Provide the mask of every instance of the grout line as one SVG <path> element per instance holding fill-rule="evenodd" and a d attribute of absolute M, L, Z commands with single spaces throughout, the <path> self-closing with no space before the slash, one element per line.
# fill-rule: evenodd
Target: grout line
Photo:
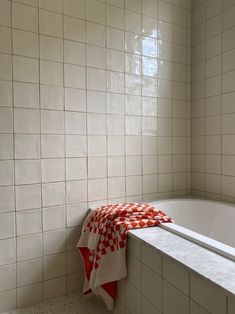
<path fill-rule="evenodd" d="M 206 167 L 206 125 L 207 127 L 206 118 L 206 100 L 205 102 L 203 118 L 203 129 L 204 127 L 203 134 L 204 145 L 203 160 L 203 168 L 201 171 L 203 178 L 203 185 L 205 185 L 201 187 L 201 195 L 203 191 L 204 192 L 202 197 L 205 198 L 206 198 L 206 190 L 207 192 L 206 183 L 206 175 L 205 171 Z M 203 63 L 205 68 L 205 77 L 204 82 L 205 92 L 204 99 L 206 96 L 207 89 L 206 82 L 207 84 L 206 76 L 207 78 L 206 61 L 206 57 L 207 53 L 206 52 L 207 40 L 205 40 L 205 55 Z M 205 4 L 205 34 L 207 34 L 207 7 Z"/>
<path fill-rule="evenodd" d="M 42 294 L 42 300 L 44 297 L 44 289 L 43 285 L 44 277 L 44 268 L 43 249 L 44 249 L 43 242 L 44 237 L 43 233 L 43 224 L 44 220 L 43 213 L 43 191 L 42 172 L 42 145 L 41 118 L 42 118 L 41 113 L 41 86 L 40 82 L 41 72 L 40 61 L 41 63 L 40 54 L 40 44 L 39 25 L 39 8 L 37 8 L 38 24 L 38 56 L 37 61 L 38 59 L 38 76 L 39 74 L 38 81 L 38 102 L 39 108 L 38 106 L 39 114 L 39 129 L 40 127 L 39 133 L 39 137 L 40 145 L 39 149 L 40 163 L 40 173 L 41 179 L 39 185 L 40 183 L 41 190 L 40 188 L 41 198 L 41 239 L 42 243 L 41 250 L 41 257 L 38 257 L 41 259 L 42 269 L 42 274 L 41 272 L 42 280 L 41 292 Z"/>
<path fill-rule="evenodd" d="M 224 15 L 223 13 L 221 19 L 222 17 L 221 43 L 221 94 L 220 101 L 221 99 L 220 112 L 221 117 L 220 122 L 220 146 L 221 152 L 220 159 L 221 157 L 220 166 L 220 200 L 222 200 L 223 196 L 223 166 L 222 147 L 223 147 L 222 143 L 223 135 L 223 96 L 223 72 L 224 52 L 225 54 L 223 47 L 224 26 L 223 25 L 224 19 Z M 222 6 L 224 2 L 224 1 L 225 0 L 222 0 Z"/>
<path fill-rule="evenodd" d="M 156 183 L 157 181 L 157 198 L 161 197 L 160 196 L 160 186 L 159 167 L 159 159 L 158 161 L 159 155 L 159 118 L 160 120 L 159 111 L 159 85 L 158 87 L 159 82 L 158 80 L 159 76 L 157 72 L 156 82 L 157 86 L 156 99 L 157 113 L 156 113 L 157 133 L 155 137 L 156 139 L 156 147 L 155 156 L 157 165 L 156 166 L 157 178 Z M 159 1 L 157 1 L 156 6 L 156 10 L 157 10 L 156 14 L 157 24 L 158 30 L 159 28 Z M 156 38 L 157 48 L 157 63 L 159 59 L 159 51 L 158 38 Z"/>
<path fill-rule="evenodd" d="M 55 35 L 37 32 L 32 31 L 19 28 L 12 28 L 12 30 L 16 30 L 21 32 L 28 33 L 36 35 L 38 35 L 38 37 L 44 37 L 56 39 L 61 40 L 70 41 L 74 43 L 83 44 L 88 46 L 92 46 L 102 48 L 106 48 L 102 45 L 95 44 L 91 43 L 87 43 L 86 41 L 81 40 L 77 40 L 70 38 L 55 36 Z M 127 31 L 123 29 L 114 28 L 114 27 L 107 26 L 107 29 L 111 29 L 119 31 L 122 31 L 128 34 L 137 35 L 145 38 L 151 40 L 155 40 L 159 42 L 169 43 L 173 45 L 178 46 L 185 48 L 187 47 L 187 41 L 185 44 L 175 41 L 171 40 L 173 41 L 164 40 L 158 37 L 153 37 L 147 36 L 141 33 L 134 33 L 130 31 Z M 33 56 L 29 56 L 21 54 L 14 54 L 15 56 L 22 57 L 28 59 L 38 59 L 38 57 Z M 43 58 L 41 58 L 41 60 L 46 61 L 50 61 L 53 63 L 63 63 L 62 61 Z M 120 50 L 116 48 L 114 48 L 106 47 L 115 51 L 123 52 L 123 50 Z M 169 62 L 180 64 L 186 64 L 177 61 L 177 62 L 173 60 L 169 60 Z M 139 56 L 140 54 L 137 52 L 132 51 L 131 54 Z M 9 53 L 5 52 L 1 52 L 0 54 L 8 55 L 12 55 Z M 143 54 L 143 56 L 156 59 L 154 57 Z M 172 26 L 173 28 L 174 24 L 172 23 L 163 22 Z M 103 27 L 105 26 L 103 24 L 93 23 Z M 189 27 L 185 28 L 185 32 L 189 29 L 187 28 Z M 219 36 L 217 35 L 219 34 L 212 36 L 213 37 Z M 84 22 L 85 28 L 87 23 L 85 23 Z M 78 65 L 82 66 L 82 64 L 75 64 Z M 83 21 L 90 22 L 86 20 L 85 20 Z M 1 26 L 7 28 L 9 27 Z M 235 27 L 231 27 L 231 29 L 233 28 Z M 166 59 L 161 59 L 164 60 Z"/>
<path fill-rule="evenodd" d="M 126 202 L 128 197 L 129 199 L 129 196 L 127 192 L 127 184 L 128 180 L 127 171 L 127 161 L 126 138 L 127 138 L 126 125 L 127 120 L 126 119 L 127 114 L 126 113 L 126 96 L 127 98 L 126 89 L 126 58 L 128 54 L 126 51 L 125 47 L 126 37 L 126 30 L 125 32 L 126 26 L 126 20 L 124 16 L 124 31 L 123 29 L 124 37 L 124 45 L 123 49 L 124 63 L 124 74 L 123 72 L 124 78 L 124 84 L 123 99 L 124 103 L 123 110 L 124 128 L 123 140 L 124 144 L 124 157 L 123 155 L 124 161 L 124 166 L 125 184 L 125 200 Z M 125 13 L 126 1 L 124 1 L 124 15 Z"/>
<path fill-rule="evenodd" d="M 64 153 L 66 150 L 66 143 L 65 120 L 65 115 L 66 111 L 65 104 L 65 85 L 64 70 L 63 73 L 63 85 L 64 86 L 60 85 L 64 92 L 63 97 L 64 95 L 64 106 L 63 110 L 52 110 L 49 108 L 42 108 L 41 103 L 41 91 L 40 89 L 42 84 L 40 84 L 40 62 L 44 60 L 40 58 L 40 53 L 38 57 L 39 58 L 23 57 L 25 58 L 38 60 L 39 72 L 39 82 L 35 84 L 39 85 L 39 108 L 24 108 L 28 109 L 39 110 L 41 116 L 42 110 L 63 111 L 64 117 L 64 133 L 58 135 L 64 137 Z M 183 171 L 177 172 L 179 171 L 173 172 L 173 156 L 183 155 L 185 154 L 173 154 L 173 150 L 174 138 L 173 130 L 174 120 L 178 119 L 173 117 L 173 107 L 174 101 L 173 103 L 174 98 L 172 93 L 171 98 L 171 117 L 166 119 L 171 119 L 171 136 L 160 136 L 162 137 L 171 138 L 171 147 L 172 151 L 170 155 L 172 159 L 172 171 L 168 172 L 172 175 L 172 187 L 170 191 L 173 195 L 175 191 L 180 191 L 182 190 L 173 190 L 173 173 L 184 173 Z M 46 159 L 54 159 L 50 157 L 46 158 L 42 158 L 42 137 L 45 135 L 49 135 L 49 133 L 45 134 L 41 132 L 41 117 L 40 119 L 40 133 L 36 133 L 40 135 L 40 169 L 41 178 L 40 182 L 33 184 L 40 184 L 41 188 L 41 206 L 42 240 L 43 245 L 43 203 L 42 190 L 43 184 L 50 184 L 54 182 L 43 182 L 42 177 L 42 161 Z M 109 199 L 108 186 L 109 188 L 108 181 L 109 177 L 108 176 L 108 150 L 107 152 L 108 143 L 107 120 L 108 122 L 107 102 L 106 98 L 106 133 L 105 135 L 106 139 L 106 155 L 103 157 L 106 158 L 106 164 L 107 176 L 105 177 L 107 181 L 107 199 Z M 143 157 L 145 156 L 143 150 L 143 136 L 144 138 L 143 129 L 143 118 L 144 116 L 142 111 L 141 118 L 141 157 L 142 179 L 142 198 L 144 198 L 143 185 L 143 176 L 144 178 L 143 169 Z M 88 190 L 88 181 L 89 183 L 88 176 L 88 143 L 87 120 L 87 98 L 86 101 L 86 146 L 87 152 L 86 156 L 87 174 L 86 185 L 87 183 L 87 192 Z M 12 108 L 13 116 L 13 153 L 14 173 L 15 171 L 15 164 L 16 160 L 21 160 L 16 158 L 15 157 L 15 144 L 14 117 L 14 113 L 17 107 L 13 106 Z M 113 93 L 119 95 L 123 95 L 125 103 L 124 105 L 125 109 L 123 115 L 125 119 L 128 115 L 126 112 L 126 95 L 127 97 L 125 86 L 126 68 L 123 74 L 124 76 L 124 93 Z M 82 179 L 80 180 L 66 180 L 66 153 L 64 156 L 56 159 L 64 159 L 65 164 L 65 182 L 76 181 L 86 181 Z M 13 105 L 14 103 L 14 82 L 18 82 L 13 80 L 13 61 L 12 64 L 12 82 L 11 80 L 12 88 L 12 93 Z M 63 206 L 65 210 L 65 214 L 67 211 L 67 202 L 66 197 L 64 203 L 65 204 L 48 206 L 46 207 L 50 207 Z M 126 174 L 126 137 L 124 135 L 125 143 L 125 149 L 124 147 L 125 153 L 125 181 L 127 177 Z M 142 89 L 143 87 L 141 83 L 141 110 L 143 110 L 143 96 L 144 98 Z M 15 232 L 17 231 L 16 220 L 16 216 L 17 212 L 16 207 L 16 196 L 14 200 L 15 202 Z M 107 55 L 106 58 L 106 74 L 109 72 L 118 73 L 123 73 L 119 72 L 113 71 L 107 69 Z M 157 166 L 158 194 L 159 190 L 159 168 L 157 163 Z M 15 178 L 14 174 L 14 190 L 16 191 L 17 186 L 23 185 L 27 186 L 29 184 L 24 184 L 16 185 Z M 108 88 L 108 81 L 106 76 L 106 97 L 109 93 Z M 85 68 L 86 84 L 87 86 L 87 59 L 86 61 Z M 11 47 L 12 53 L 8 55 L 12 58 L 18 55 L 13 55 L 13 44 Z M 108 50 L 107 43 L 107 34 L 106 32 L 105 42 L 105 46 L 104 48 Z M 38 39 L 39 43 L 38 47 L 39 53 L 40 51 L 40 35 L 38 31 Z M 66 257 L 66 271 L 67 269 L 67 245 L 65 251 Z M 206 145 L 206 127 L 205 129 L 205 134 L 202 135 L 205 139 L 204 145 Z M 55 62 L 63 65 L 64 69 L 64 52 L 63 54 L 63 62 Z M 206 126 L 206 112 L 203 116 L 204 120 L 204 124 Z M 140 56 L 141 60 L 141 72 L 142 70 L 142 58 L 143 54 L 141 52 Z M 157 150 L 158 148 L 158 141 L 159 137 L 157 132 L 156 140 L 157 142 Z M 204 155 L 205 163 L 207 154 L 205 149 Z M 206 179 L 207 172 L 205 167 L 204 175 Z M 127 198 L 126 183 L 125 183 L 125 195 Z M 141 25 L 143 22 L 143 14 L 141 14 Z M 124 53 L 124 57 L 129 53 L 124 50 L 123 53 Z M 221 126 L 222 124 L 222 105 L 221 107 Z M 186 133 L 180 137 L 185 138 L 186 142 Z M 65 40 L 64 35 L 61 39 L 64 43 L 66 39 Z M 158 100 L 158 95 L 155 97 L 150 97 L 157 100 Z M 126 136 L 125 132 L 126 125 L 124 122 L 124 133 Z M 34 158 L 28 159 L 24 158 L 23 160 L 34 160 Z M 157 151 L 156 157 L 159 158 L 159 152 Z M 177 62 L 171 62 L 171 64 L 180 64 Z M 43 251 L 41 257 L 40 257 L 43 263 Z M 62 12 L 62 18 L 64 22 L 64 16 L 65 16 Z M 161 118 L 157 113 L 157 120 Z M 63 230 L 67 230 L 67 222 L 66 225 Z M 15 241 L 17 240 L 18 236 L 15 234 Z M 56 181 L 53 183 L 64 182 L 64 181 Z M 105 26 L 108 30 L 107 22 L 106 21 Z M 126 36 L 127 31 L 122 30 Z M 166 80 L 164 81 L 175 82 L 172 80 Z M 13 31 L 13 27 L 11 27 L 11 35 Z M 88 90 L 86 87 L 86 97 L 88 92 Z M 24 133 L 28 135 L 32 135 L 32 133 Z M 172 29 L 175 24 L 171 23 Z M 184 122 L 186 125 L 186 118 L 184 118 Z M 66 194 L 66 183 L 65 185 L 65 196 Z M 158 76 L 155 80 L 161 79 Z M 13 41 L 13 37 L 11 36 L 11 42 Z M 159 38 L 155 40 L 159 43 Z M 85 44 L 85 49 L 87 49 L 87 44 Z M 44 283 L 43 275 L 42 273 L 42 280 Z M 85 24 L 85 34 L 86 32 L 86 23 Z M 222 132 L 221 135 L 221 144 L 222 142 Z M 107 9 L 107 4 L 105 4 L 105 8 Z M 221 163 L 222 161 L 222 154 L 221 152 Z M 130 177 L 138 176 L 140 175 L 134 175 Z M 187 84 L 186 81 L 181 83 Z M 34 83 L 26 82 L 29 84 L 33 84 Z M 156 128 L 159 129 L 158 123 Z M 38 28 L 39 26 L 39 18 L 38 20 Z M 172 36 L 172 44 L 173 42 L 173 34 Z M 141 74 L 141 82 L 143 76 Z M 37 8 L 38 13 L 40 8 Z M 66 215 L 65 220 L 67 220 L 67 215 Z M 223 55 L 223 48 L 222 50 L 222 57 Z M 185 66 L 188 67 L 187 62 Z M 206 111 L 206 104 L 204 110 Z M 143 36 L 141 33 L 139 36 Z M 184 45 L 178 45 L 184 47 Z M 51 59 L 50 62 L 54 62 Z M 98 112 L 93 114 L 99 114 Z M 37 161 L 39 158 L 35 158 Z M 205 188 L 205 194 L 207 193 Z M 7 81 L 6 79 L 2 81 Z M 68 112 L 73 112 L 72 110 Z M 186 132 L 186 127 L 184 131 Z M 73 158 L 78 158 L 77 156 Z M 80 202 L 75 202 L 76 204 Z M 31 208 L 27 210 L 32 210 Z M 205 56 L 205 60 L 207 60 L 206 58 Z M 50 230 L 53 232 L 54 230 Z M 164 99 L 163 97 L 160 98 Z M 25 107 L 18 107 L 23 108 Z M 222 181 L 222 174 L 221 179 Z M 222 190 L 221 195 L 222 197 Z M 64 51 L 64 45 L 63 46 Z M 222 85 L 222 79 L 221 82 Z M 221 95 L 222 98 L 222 92 Z M 56 135 L 57 134 L 51 134 Z M 173 8 L 174 10 L 174 5 Z M 64 26 L 63 29 L 64 31 Z M 54 36 L 49 36 L 52 37 Z M 77 66 L 79 65 L 74 65 Z M 206 77 L 205 80 L 206 82 Z M 172 91 L 172 86 L 171 89 Z M 186 99 L 186 94 L 185 97 Z M 8 108 L 10 107 L 5 107 Z M 78 111 L 73 111 L 76 112 Z M 130 115 L 133 116 L 135 115 Z M 163 156 L 165 155 L 160 155 Z M 120 176 L 115 176 L 118 177 Z M 186 189 L 187 191 L 187 186 Z M 29 235 L 24 235 L 27 236 Z"/>
<path fill-rule="evenodd" d="M 68 253 L 67 242 L 67 224 L 68 226 L 67 219 L 67 212 L 68 208 L 67 203 L 67 169 L 66 165 L 67 161 L 66 146 L 66 113 L 65 90 L 66 92 L 65 83 L 65 51 L 64 46 L 65 46 L 64 25 L 64 16 L 65 18 L 64 11 L 64 1 L 62 1 L 62 44 L 63 74 L 63 88 L 62 86 L 63 92 L 63 125 L 64 131 L 62 135 L 63 136 L 64 150 L 63 152 L 64 164 L 64 204 L 62 205 L 64 213 L 65 224 L 65 228 L 64 228 L 66 233 L 65 237 L 66 241 L 65 246 L 65 250 L 63 254 L 65 254 L 65 268 L 66 266 L 64 277 L 65 275 L 66 280 L 65 285 L 65 294 L 68 295 L 68 256 L 67 251 Z"/>
<path fill-rule="evenodd" d="M 12 16 L 12 2 L 10 2 L 10 21 L 11 41 L 11 63 L 12 61 L 11 69 L 11 73 L 12 77 L 11 84 L 12 89 L 11 93 L 12 97 L 12 133 L 13 131 L 12 138 L 12 142 L 13 172 L 13 180 L 14 200 L 14 230 L 14 237 L 11 237 L 14 239 L 15 251 L 14 249 L 15 255 L 15 260 L 13 264 L 16 268 L 15 281 L 15 292 L 16 290 L 15 299 L 15 305 L 17 306 L 18 300 L 17 302 L 18 297 L 17 280 L 18 265 L 17 250 L 17 214 L 16 210 L 17 206 L 16 201 L 16 178 L 15 171 L 16 167 L 15 156 L 15 113 L 14 100 L 15 102 L 14 95 L 14 78 L 13 57 L 13 43 Z M 6 266 L 11 264 L 8 263 Z"/>
<path fill-rule="evenodd" d="M 108 128 L 109 122 L 108 124 L 109 119 L 108 110 L 108 76 L 110 72 L 110 69 L 108 69 L 108 53 L 107 34 L 107 29 L 105 29 L 105 45 L 104 49 L 106 49 L 105 69 L 106 73 L 106 96 L 105 94 L 106 106 L 105 115 L 106 121 L 105 119 L 106 125 L 106 131 L 105 138 L 106 144 L 105 142 L 106 152 L 105 160 L 106 164 L 106 190 L 107 196 L 106 194 L 107 202 L 105 203 L 109 204 L 109 183 L 108 185 L 109 179 L 109 156 L 108 151 L 109 147 L 108 140 Z M 107 25 L 107 0 L 105 3 L 105 25 Z"/>
<path fill-rule="evenodd" d="M 171 84 L 171 166 L 172 170 L 171 179 L 171 197 L 175 196 L 174 195 L 174 184 L 173 167 L 173 155 L 172 157 L 174 142 L 174 126 L 173 109 L 174 100 L 173 93 L 173 84 Z M 173 23 L 172 25 L 172 36 L 171 40 L 173 44 L 174 35 L 173 32 Z M 172 16 L 174 13 L 174 6 L 172 3 Z"/>
<path fill-rule="evenodd" d="M 141 181 L 142 185 L 141 194 L 141 200 L 144 201 L 145 201 L 144 187 L 144 180 L 145 176 L 144 171 L 144 161 L 143 154 L 144 156 L 143 145 L 143 115 L 142 117 L 143 109 L 143 48 L 141 45 L 140 64 L 140 74 L 141 72 L 140 81 L 141 87 L 140 91 L 140 95 L 141 99 L 140 98 L 141 106 L 141 118 L 140 122 L 141 130 L 140 134 L 141 140 Z M 141 9 L 140 7 L 141 13 L 141 27 L 143 30 L 143 3 L 141 0 Z"/>
<path fill-rule="evenodd" d="M 180 83 L 184 84 L 188 82 L 172 80 L 167 79 L 159 77 L 159 80 L 163 81 Z M 16 81 L 13 81 L 21 84 L 25 83 L 27 84 L 38 85 L 39 83 L 40 82 L 20 81 L 14 80 Z M 43 86 L 60 87 L 64 87 L 61 85 L 54 85 L 46 83 L 42 83 L 41 85 Z M 84 88 L 78 87 L 73 87 L 65 86 L 66 88 L 78 90 L 84 90 Z M 104 69 L 91 67 L 86 67 L 89 69 L 105 71 Z M 42 108 L 43 110 L 47 110 L 62 111 L 61 109 Z M 107 92 L 106 91 L 93 89 L 89 89 L 89 91 L 103 92 Z M 38 109 L 36 107 L 28 108 L 30 107 L 15 107 L 17 108 L 36 109 Z M 139 75 L 132 75 L 134 74 L 127 73 L 127 75 L 134 76 L 139 78 L 141 76 Z M 122 95 L 124 94 L 120 92 L 112 92 L 113 94 Z M 12 80 L 8 80 L 0 79 L 0 81 L 9 82 Z M 145 75 L 146 78 L 152 79 L 154 77 Z M 115 73 L 121 73 L 123 72 L 119 72 L 110 70 L 110 72 Z M 156 98 L 156 96 L 145 96 L 151 98 Z M 126 93 L 126 95 L 135 96 L 137 95 L 135 95 Z M 163 97 L 161 96 L 162 99 L 168 99 L 170 98 Z M 234 70 L 225 72 L 223 73 L 233 72 Z M 185 99 L 179 98 L 176 99 L 179 100 L 183 100 Z M 10 108 L 7 106 L 2 106 L 2 107 L 6 108 Z M 85 66 L 79 66 L 77 67 L 81 67 L 85 68 Z M 76 111 L 74 110 L 66 110 L 69 111 Z M 180 64 L 185 66 L 187 65 L 185 64 Z M 64 63 L 60 63 L 61 66 Z M 178 64 L 180 63 L 176 63 L 174 64 Z M 229 93 L 231 92 L 227 92 L 225 93 Z M 38 59 L 33 59 L 36 60 Z M 74 64 L 69 64 L 72 65 Z M 73 65 L 76 66 L 78 65 Z"/>

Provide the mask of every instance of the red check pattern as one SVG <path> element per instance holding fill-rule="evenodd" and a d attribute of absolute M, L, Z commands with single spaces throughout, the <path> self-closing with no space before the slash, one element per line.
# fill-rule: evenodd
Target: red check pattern
<path fill-rule="evenodd" d="M 126 246 L 127 234 L 128 230 L 132 229 L 149 227 L 158 225 L 165 222 L 172 222 L 172 219 L 167 216 L 163 211 L 155 209 L 155 208 L 147 204 L 137 203 L 121 203 L 112 205 L 102 206 L 96 209 L 94 213 L 83 230 L 83 232 L 87 232 L 99 234 L 99 240 L 96 251 L 89 251 L 89 258 L 95 269 L 99 268 L 99 264 L 102 257 L 110 252 L 113 252 L 123 248 Z"/>
<path fill-rule="evenodd" d="M 92 291 L 103 299 L 108 309 L 112 310 L 116 295 L 117 285 L 117 281 L 125 277 L 127 273 L 125 251 L 126 253 L 126 243 L 128 230 L 132 229 L 149 227 L 158 225 L 165 222 L 172 222 L 172 219 L 165 215 L 163 211 L 156 209 L 148 204 L 134 203 L 123 203 L 119 204 L 103 206 L 98 208 L 88 216 L 84 224 L 82 233 L 77 245 L 83 259 L 85 276 L 84 287 L 84 293 L 86 294 Z"/>

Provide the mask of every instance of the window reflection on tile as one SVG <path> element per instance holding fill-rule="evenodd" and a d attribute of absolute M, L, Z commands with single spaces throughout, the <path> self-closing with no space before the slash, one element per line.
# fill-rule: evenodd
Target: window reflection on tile
<path fill-rule="evenodd" d="M 43 280 L 51 279 L 45 283 L 40 282 L 35 292 L 43 285 L 37 298 L 48 297 L 65 291 L 67 276 L 68 292 L 75 287 L 73 273 L 76 280 L 80 273 L 75 263 L 73 248 L 75 244 L 74 232 L 89 206 L 97 206 L 108 203 L 128 201 L 141 201 L 174 195 L 184 194 L 190 189 L 191 133 L 190 104 L 191 80 L 191 12 L 188 4 L 198 1 L 179 0 L 0 0 L 0 134 L 0 160 L 0 195 L 6 193 L 0 206 L 0 212 L 13 212 L 15 198 L 17 211 L 26 213 L 17 215 L 17 231 L 19 236 L 15 250 L 19 261 L 41 257 L 47 262 L 54 257 L 44 257 L 64 249 L 66 232 L 68 237 L 68 270 L 64 262 L 65 252 L 61 256 L 62 271 L 56 270 L 56 279 L 47 276 Z M 224 133 L 223 144 L 224 155 L 234 154 L 235 149 L 229 145 L 233 139 L 235 113 L 233 104 L 235 71 L 230 71 L 234 65 L 233 54 L 234 44 L 231 39 L 235 32 L 230 28 L 234 25 L 231 6 L 227 6 L 216 13 L 212 4 L 214 0 L 209 0 L 210 19 L 206 20 L 206 4 L 201 5 L 193 11 L 193 27 L 197 29 L 193 35 L 193 115 L 192 126 L 194 155 L 205 154 L 207 144 L 209 154 L 219 154 L 221 147 L 221 135 L 216 134 L 222 129 Z M 33 282 L 17 280 L 21 291 L 11 290 L 19 294 L 19 304 L 23 305 L 23 291 L 30 291 Z M 215 175 L 217 156 L 205 157 L 207 170 Z M 201 170 L 201 158 L 193 158 L 194 166 Z M 32 217 L 36 222 L 36 231 L 27 226 Z M 211 177 L 201 173 L 205 178 L 205 187 L 211 185 Z M 62 238 L 63 244 L 61 248 L 57 245 L 56 252 L 51 246 L 52 242 L 61 243 Z M 221 88 L 215 88 L 222 80 L 224 93 L 221 99 Z M 219 118 L 221 106 L 224 114 L 220 123 L 215 123 Z M 52 291 L 51 287 L 62 282 L 61 288 Z M 133 312 L 137 313 L 143 307 L 134 305 Z M 42 207 L 43 225 L 38 211 Z M 5 252 L 10 263 L 16 262 Z M 225 32 L 222 37 L 222 14 Z M 151 307 L 146 307 L 146 313 L 151 311 Z M 33 232 L 45 232 L 36 236 Z M 225 190 L 230 182 L 225 181 Z M 65 219 L 67 206 L 67 226 Z M 227 3 L 235 0 L 223 0 Z M 225 175 L 230 172 L 225 169 Z"/>
<path fill-rule="evenodd" d="M 141 36 L 136 34 L 126 32 L 125 35 L 125 50 L 128 52 L 137 53 L 135 54 L 140 54 L 141 52 Z"/>
<path fill-rule="evenodd" d="M 141 74 L 141 60 L 140 56 L 132 54 L 126 54 L 125 59 L 126 68 L 126 72 L 129 73 L 139 75 Z"/>
<path fill-rule="evenodd" d="M 147 36 L 155 38 L 157 38 L 158 31 L 157 26 L 157 21 L 156 19 L 151 17 L 143 16 L 142 19 L 142 33 Z"/>
<path fill-rule="evenodd" d="M 158 76 L 157 75 L 158 69 L 158 63 L 157 59 L 153 58 L 146 57 L 142 57 L 142 69 L 143 75 L 154 77 Z"/>
<path fill-rule="evenodd" d="M 157 57 L 157 41 L 154 39 L 149 38 L 145 37 L 143 37 L 142 42 L 142 51 L 143 55 L 149 56 L 152 57 Z"/>

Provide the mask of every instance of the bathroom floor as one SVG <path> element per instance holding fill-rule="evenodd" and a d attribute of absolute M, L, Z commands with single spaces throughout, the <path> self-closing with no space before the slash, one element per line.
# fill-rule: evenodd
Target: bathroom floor
<path fill-rule="evenodd" d="M 18 309 L 4 313 L 5 314 L 95 314 L 93 313 L 99 314 L 103 314 L 110 313 L 106 308 L 104 304 L 95 296 L 85 297 L 83 295 L 76 293 L 78 294 L 72 294 L 68 296 L 54 298 L 32 305 L 24 307 L 25 308 Z"/>

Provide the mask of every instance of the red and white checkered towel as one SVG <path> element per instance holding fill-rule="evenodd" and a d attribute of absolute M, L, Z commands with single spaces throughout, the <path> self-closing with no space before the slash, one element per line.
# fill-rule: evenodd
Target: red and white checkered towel
<path fill-rule="evenodd" d="M 126 264 L 126 247 L 127 233 L 129 229 L 142 228 L 158 225 L 165 222 L 172 222 L 172 219 L 166 216 L 164 212 L 158 210 L 147 204 L 135 203 L 122 203 L 120 204 L 101 206 L 89 214 L 84 224 L 81 236 L 78 242 L 77 246 L 83 258 L 85 275 L 84 292 L 86 294 L 92 291 L 103 299 L 110 311 L 113 307 L 116 293 L 117 281 L 125 277 L 127 273 Z"/>

